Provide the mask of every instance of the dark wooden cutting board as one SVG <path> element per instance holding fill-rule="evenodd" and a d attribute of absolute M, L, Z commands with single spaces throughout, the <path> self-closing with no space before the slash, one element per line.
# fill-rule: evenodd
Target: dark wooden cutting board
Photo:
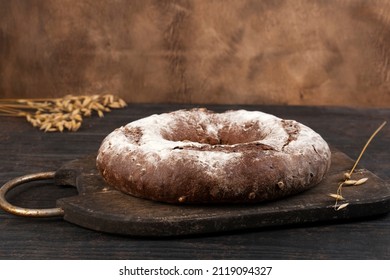
<path fill-rule="evenodd" d="M 276 201 L 251 205 L 174 205 L 146 200 L 126 195 L 113 189 L 105 183 L 95 167 L 95 155 L 72 161 L 65 164 L 56 172 L 55 181 L 56 185 L 69 185 L 77 187 L 79 194 L 76 196 L 59 199 L 56 205 L 64 210 L 64 219 L 72 223 L 94 230 L 112 233 L 140 236 L 171 236 L 206 233 L 218 232 L 274 226 L 353 218 L 370 216 L 390 212 L 390 185 L 369 171 L 364 169 L 357 170 L 353 175 L 354 179 L 368 177 L 368 181 L 364 185 L 343 188 L 343 195 L 349 204 L 346 208 L 336 211 L 334 207 L 334 199 L 327 194 L 335 193 L 344 173 L 353 166 L 354 161 L 343 153 L 332 149 L 332 165 L 326 179 L 317 186 L 300 194 Z"/>

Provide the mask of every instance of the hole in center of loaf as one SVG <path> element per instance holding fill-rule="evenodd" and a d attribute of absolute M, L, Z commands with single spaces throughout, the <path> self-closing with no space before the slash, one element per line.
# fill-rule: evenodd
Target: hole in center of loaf
<path fill-rule="evenodd" d="M 216 123 L 194 123 L 182 121 L 178 121 L 174 127 L 169 131 L 164 131 L 162 134 L 163 138 L 170 141 L 192 142 L 196 142 L 204 144 L 217 145 L 233 145 L 261 140 L 265 138 L 265 134 L 261 129 L 258 122 L 234 123 L 225 123 L 220 124 Z"/>

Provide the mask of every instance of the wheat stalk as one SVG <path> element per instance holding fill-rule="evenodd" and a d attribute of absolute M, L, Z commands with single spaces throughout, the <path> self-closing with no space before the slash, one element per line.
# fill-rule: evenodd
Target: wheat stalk
<path fill-rule="evenodd" d="M 354 171 L 359 162 L 366 150 L 368 146 L 381 129 L 385 126 L 387 122 L 385 120 L 374 132 L 370 137 L 366 143 L 358 157 L 353 166 L 349 172 L 344 173 L 344 177 L 342 182 L 340 182 L 337 189 L 336 194 L 330 194 L 328 195 L 336 199 L 335 201 L 334 208 L 336 210 L 340 210 L 348 206 L 349 204 L 350 203 L 345 203 L 340 205 L 338 204 L 339 200 L 344 200 L 344 197 L 342 195 L 342 190 L 344 186 L 356 186 L 364 184 L 368 179 L 369 178 L 362 178 L 358 180 L 352 180 L 351 178 Z"/>
<path fill-rule="evenodd" d="M 109 112 L 113 109 L 122 108 L 128 105 L 125 101 L 111 94 L 103 95 L 84 95 L 78 96 L 68 95 L 62 98 L 18 99 L 0 99 L 0 116 L 4 116 L 23 117 L 34 126 L 46 132 L 62 131 L 66 130 L 73 131 L 77 131 L 81 125 L 84 117 L 91 116 L 95 110 L 99 117 L 103 117 L 105 112 Z"/>

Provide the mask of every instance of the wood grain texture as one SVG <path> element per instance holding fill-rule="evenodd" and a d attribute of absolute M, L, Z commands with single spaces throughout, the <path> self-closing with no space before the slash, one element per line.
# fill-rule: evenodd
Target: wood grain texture
<path fill-rule="evenodd" d="M 390 259 L 390 216 L 388 215 L 339 223 L 320 223 L 301 226 L 292 226 L 240 232 L 230 232 L 222 234 L 161 239 L 155 238 L 134 238 L 100 233 L 75 226 L 60 219 L 33 219 L 16 217 L 0 211 L 0 259 Z M 137 105 L 133 104 L 125 109 L 113 111 L 102 119 L 95 117 L 86 119 L 77 133 L 42 133 L 20 118 L 1 118 L 0 123 L 0 185 L 15 177 L 31 173 L 57 169 L 65 162 L 96 152 L 103 138 L 114 129 L 129 122 L 152 114 L 192 107 L 192 105 L 167 105 L 151 104 Z M 224 106 L 220 105 L 207 107 L 220 112 L 229 109 L 259 110 L 285 118 L 294 119 L 311 127 L 322 135 L 327 142 L 353 158 L 357 158 L 363 145 L 371 134 L 383 120 L 390 121 L 390 109 L 356 109 L 325 107 L 247 106 Z M 16 193 L 10 193 L 9 198 L 15 204 L 31 207 L 54 207 L 56 198 L 74 195 L 74 190 L 70 189 L 53 188 L 48 181 L 41 185 L 28 185 L 15 189 Z M 388 144 L 390 140 L 390 126 L 386 125 L 369 146 L 359 165 L 366 168 L 385 180 L 390 180 L 390 168 Z"/>
<path fill-rule="evenodd" d="M 201 0 L 145 0 L 126 1 L 90 0 L 84 1 L 2 0 L 0 4 L 0 97 L 27 97 L 60 96 L 74 94 L 112 92 L 133 103 L 146 102 L 249 104 L 338 105 L 368 107 L 390 107 L 390 1 L 338 0 L 323 1 L 300 0 L 296 1 L 278 0 L 211 1 Z"/>

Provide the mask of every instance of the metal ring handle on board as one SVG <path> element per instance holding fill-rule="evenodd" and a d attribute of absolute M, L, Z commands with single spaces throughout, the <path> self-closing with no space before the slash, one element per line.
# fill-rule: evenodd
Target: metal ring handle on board
<path fill-rule="evenodd" d="M 29 217 L 50 217 L 63 216 L 65 212 L 60 208 L 33 209 L 20 207 L 13 205 L 6 200 L 6 194 L 12 189 L 22 184 L 33 181 L 49 179 L 53 179 L 56 173 L 52 171 L 50 172 L 44 172 L 26 175 L 19 177 L 13 179 L 4 184 L 0 189 L 0 207 L 7 212 L 15 215 Z"/>

